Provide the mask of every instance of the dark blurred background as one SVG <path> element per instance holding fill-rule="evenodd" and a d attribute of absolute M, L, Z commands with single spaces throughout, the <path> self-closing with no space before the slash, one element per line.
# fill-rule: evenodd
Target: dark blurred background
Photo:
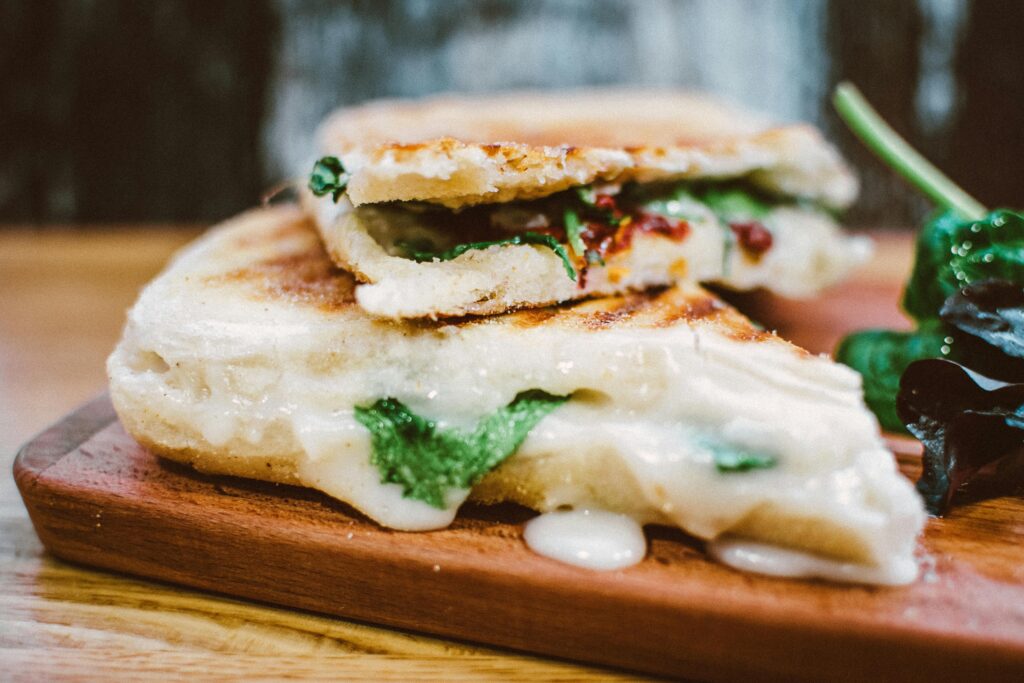
<path fill-rule="evenodd" d="M 848 222 L 863 225 L 907 225 L 927 212 L 927 204 L 861 149 L 836 119 L 827 99 L 839 79 L 853 79 L 897 129 L 984 203 L 1024 206 L 1024 1 L 1015 0 L 409 0 L 334 2 L 299 0 L 0 0 L 0 222 L 213 221 L 254 204 L 268 185 L 306 171 L 314 125 L 334 106 L 384 96 L 413 96 L 446 90 L 471 92 L 621 83 L 705 89 L 783 120 L 807 120 L 822 126 L 860 170 L 865 189 Z"/>

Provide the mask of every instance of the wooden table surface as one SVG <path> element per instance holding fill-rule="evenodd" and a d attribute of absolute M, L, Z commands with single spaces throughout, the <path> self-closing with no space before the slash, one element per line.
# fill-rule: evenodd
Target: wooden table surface
<path fill-rule="evenodd" d="M 101 391 L 105 383 L 104 361 L 118 337 L 125 312 L 142 285 L 156 273 L 172 251 L 200 232 L 196 227 L 159 226 L 142 229 L 46 230 L 0 229 L 0 459 L 6 471 L 0 478 L 0 679 L 130 677 L 134 679 L 163 679 L 170 675 L 215 678 L 277 679 L 293 676 L 320 678 L 447 679 L 613 680 L 624 676 L 612 672 L 235 600 L 68 565 L 44 554 L 9 474 L 16 448 L 68 411 Z M 894 284 L 905 276 L 910 248 L 907 239 L 882 239 L 878 257 L 859 277 Z"/>

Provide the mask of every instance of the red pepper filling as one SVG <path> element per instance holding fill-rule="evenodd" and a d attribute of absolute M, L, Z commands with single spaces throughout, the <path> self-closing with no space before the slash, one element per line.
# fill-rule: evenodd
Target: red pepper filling
<path fill-rule="evenodd" d="M 575 257 L 579 288 L 585 287 L 587 271 L 591 265 L 602 264 L 607 257 L 630 248 L 634 237 L 638 233 L 659 234 L 676 241 L 686 240 L 691 228 L 687 221 L 645 211 L 642 206 L 633 205 L 619 206 L 619 197 L 602 193 L 595 196 L 592 204 L 579 212 L 582 225 L 580 234 L 586 253 Z M 444 231 L 456 235 L 458 242 L 493 240 L 493 233 L 483 227 L 490 225 L 484 206 L 453 214 L 437 213 L 428 219 L 443 222 Z M 773 239 L 771 232 L 758 220 L 729 222 L 729 226 L 744 252 L 755 259 L 760 257 L 772 247 Z M 564 244 L 568 243 L 564 225 L 553 223 L 545 227 L 529 228 L 531 232 L 551 235 Z M 558 210 L 547 213 L 552 221 L 558 220 Z"/>
<path fill-rule="evenodd" d="M 638 208 L 627 213 L 619 208 L 614 197 L 610 195 L 600 194 L 595 198 L 594 207 L 608 214 L 605 220 L 586 220 L 581 236 L 588 251 L 593 250 L 602 258 L 609 254 L 630 248 L 635 233 L 649 233 L 660 234 L 675 240 L 682 240 L 689 234 L 690 226 L 685 220 L 668 218 L 658 214 L 650 213 Z"/>
<path fill-rule="evenodd" d="M 614 196 L 601 193 L 595 197 L 594 208 L 607 214 L 603 219 L 584 218 L 580 236 L 585 247 L 586 256 L 577 266 L 579 288 L 585 287 L 587 269 L 595 263 L 602 263 L 608 255 L 628 249 L 637 233 L 661 234 L 673 240 L 681 241 L 687 237 L 691 228 L 686 220 L 670 218 L 637 208 L 627 212 L 620 209 Z M 564 225 L 536 231 L 554 235 L 561 242 L 566 240 Z"/>
<path fill-rule="evenodd" d="M 750 255 L 760 257 L 772 247 L 773 239 L 771 232 L 759 221 L 745 221 L 743 222 L 732 222 L 728 225 L 736 237 L 741 248 Z"/>

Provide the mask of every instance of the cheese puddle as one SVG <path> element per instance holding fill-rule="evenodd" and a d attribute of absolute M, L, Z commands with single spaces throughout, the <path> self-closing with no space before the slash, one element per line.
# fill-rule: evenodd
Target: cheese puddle
<path fill-rule="evenodd" d="M 629 516 L 599 510 L 580 509 L 545 513 L 529 521 L 524 528 L 524 538 L 529 548 L 540 555 L 562 562 L 594 570 L 606 571 L 625 568 L 639 563 L 646 555 L 646 540 L 641 526 Z"/>
<path fill-rule="evenodd" d="M 707 542 L 707 553 L 717 561 L 739 570 L 773 576 L 791 578 L 817 578 L 835 581 L 897 586 L 911 583 L 917 578 L 918 566 L 912 557 L 893 557 L 881 566 L 870 566 L 830 559 L 800 551 L 742 539 L 725 537 Z"/>

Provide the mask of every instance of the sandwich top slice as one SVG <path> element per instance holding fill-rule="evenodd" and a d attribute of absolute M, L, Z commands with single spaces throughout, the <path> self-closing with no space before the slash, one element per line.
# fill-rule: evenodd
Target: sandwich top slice
<path fill-rule="evenodd" d="M 758 118 L 693 95 L 663 92 L 587 91 L 381 102 L 340 110 L 321 126 L 318 149 L 325 155 L 315 167 L 307 200 L 334 261 L 357 276 L 357 303 L 374 315 L 397 318 L 436 317 L 494 313 L 681 282 L 716 281 L 741 290 L 763 285 L 788 296 L 807 296 L 838 280 L 869 256 L 867 240 L 842 235 L 832 215 L 856 197 L 857 181 L 835 151 L 808 125 L 772 128 Z"/>
<path fill-rule="evenodd" d="M 355 279 L 332 264 L 308 219 L 294 208 L 272 208 L 250 212 L 214 230 L 189 247 L 144 291 L 131 311 L 122 340 L 108 361 L 111 395 L 125 428 L 141 443 L 162 456 L 191 464 L 200 470 L 310 486 L 346 502 L 380 524 L 405 531 L 445 527 L 465 500 L 513 501 L 543 512 L 566 507 L 596 509 L 627 515 L 639 522 L 673 525 L 708 541 L 757 542 L 813 559 L 819 575 L 877 583 L 906 583 L 917 573 L 912 554 L 924 517 L 920 500 L 882 444 L 876 421 L 863 405 L 857 374 L 756 328 L 735 311 L 694 285 L 455 321 L 391 321 L 369 315 L 354 302 Z"/>

